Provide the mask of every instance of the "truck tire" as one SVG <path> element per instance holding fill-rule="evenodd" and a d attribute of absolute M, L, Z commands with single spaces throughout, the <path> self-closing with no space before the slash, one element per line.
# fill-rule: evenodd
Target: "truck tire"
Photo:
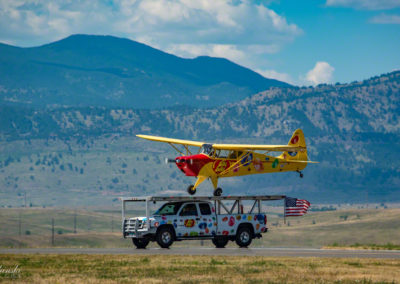
<path fill-rule="evenodd" d="M 228 238 L 224 237 L 216 237 L 212 239 L 213 244 L 217 247 L 215 248 L 224 248 L 228 242 L 229 241 Z"/>
<path fill-rule="evenodd" d="M 250 228 L 248 227 L 250 226 L 241 226 L 243 227 L 239 227 L 238 231 L 237 231 L 235 240 L 238 246 L 241 247 L 247 247 L 251 244 L 252 240 L 252 233 Z"/>
<path fill-rule="evenodd" d="M 135 245 L 137 249 L 145 249 L 148 244 L 149 244 L 149 240 L 148 239 L 140 238 L 132 238 L 132 241 L 134 245 Z"/>
<path fill-rule="evenodd" d="M 158 231 L 156 235 L 156 240 L 158 244 L 161 248 L 169 248 L 172 244 L 174 240 L 174 234 L 170 227 L 161 227 Z"/>

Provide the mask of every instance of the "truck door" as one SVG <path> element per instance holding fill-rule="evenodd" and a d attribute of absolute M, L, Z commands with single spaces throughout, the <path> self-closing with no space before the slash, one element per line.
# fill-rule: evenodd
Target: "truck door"
<path fill-rule="evenodd" d="M 198 203 L 198 205 L 200 213 L 200 219 L 198 226 L 200 230 L 199 234 L 202 235 L 208 236 L 215 235 L 216 231 L 216 227 L 215 214 L 212 213 L 212 208 L 208 202 L 200 202 L 202 203 Z"/>
<path fill-rule="evenodd" d="M 200 217 L 198 216 L 198 212 L 197 207 L 195 203 L 187 203 L 183 205 L 178 214 L 178 226 L 176 232 L 177 237 L 194 237 L 199 236 L 200 230 L 198 227 L 198 222 L 200 221 Z"/>

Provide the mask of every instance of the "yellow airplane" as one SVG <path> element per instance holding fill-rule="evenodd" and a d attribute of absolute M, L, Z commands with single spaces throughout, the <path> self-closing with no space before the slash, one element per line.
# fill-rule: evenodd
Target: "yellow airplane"
<path fill-rule="evenodd" d="M 191 185 L 187 188 L 188 193 L 192 195 L 196 193 L 196 188 L 207 178 L 211 179 L 214 189 L 214 196 L 220 196 L 222 193 L 222 189 L 218 187 L 218 178 L 248 175 L 252 174 L 271 173 L 294 171 L 298 172 L 301 178 L 303 177 L 302 170 L 306 167 L 308 163 L 317 163 L 312 161 L 308 161 L 306 144 L 304 135 L 302 129 L 297 129 L 293 134 L 287 145 L 256 145 L 234 144 L 210 144 L 203 142 L 175 139 L 145 135 L 136 135 L 138 137 L 149 140 L 168 143 L 182 155 L 172 160 L 168 159 L 167 162 L 175 162 L 178 168 L 187 176 L 192 176 L 197 177 L 195 184 Z M 176 147 L 176 144 L 185 146 L 186 155 Z M 198 152 L 194 154 L 190 151 L 189 146 L 198 147 Z M 271 152 L 283 152 L 278 156 L 267 155 Z"/>

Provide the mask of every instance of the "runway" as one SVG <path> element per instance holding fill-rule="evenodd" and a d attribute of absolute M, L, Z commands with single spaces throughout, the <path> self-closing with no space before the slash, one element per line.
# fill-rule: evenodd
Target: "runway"
<path fill-rule="evenodd" d="M 157 248 L 142 249 L 128 248 L 33 248 L 11 249 L 0 249 L 0 254 L 94 254 L 115 255 L 119 254 L 126 255 L 208 255 L 212 256 L 216 255 L 229 256 L 260 256 L 283 257 L 297 257 L 352 258 L 387 258 L 400 259 L 400 251 L 378 250 L 344 250 L 301 248 L 227 248 L 221 249 L 192 247 L 194 248 L 181 248 L 176 248 L 165 249 Z"/>

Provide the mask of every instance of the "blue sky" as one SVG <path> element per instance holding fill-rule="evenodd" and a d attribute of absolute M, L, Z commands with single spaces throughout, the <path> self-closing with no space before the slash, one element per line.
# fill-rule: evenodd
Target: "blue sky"
<path fill-rule="evenodd" d="M 239 0 L 226 1 L 218 0 L 98 0 L 88 1 L 0 0 L 0 42 L 26 47 L 44 44 L 76 33 L 113 35 L 139 41 L 173 54 L 184 57 L 190 58 L 202 55 L 225 57 L 237 63 L 250 68 L 269 78 L 274 78 L 298 85 L 314 85 L 320 83 L 351 82 L 400 69 L 400 0 L 312 0 L 308 1 L 284 0 L 251 1 Z"/>

